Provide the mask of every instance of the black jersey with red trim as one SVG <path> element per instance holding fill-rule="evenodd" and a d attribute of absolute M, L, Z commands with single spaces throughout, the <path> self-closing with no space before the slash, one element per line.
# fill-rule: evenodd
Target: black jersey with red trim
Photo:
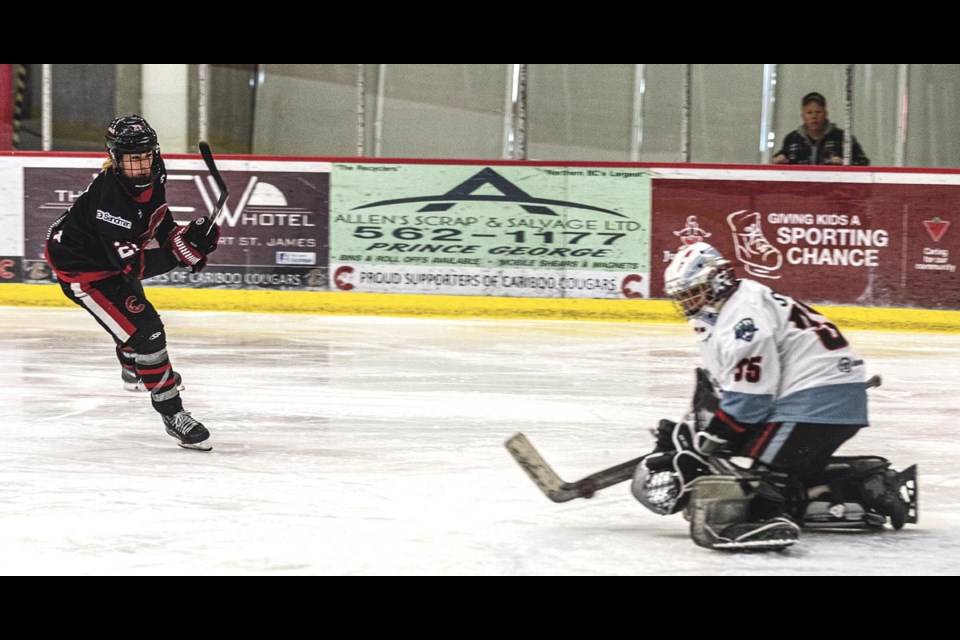
<path fill-rule="evenodd" d="M 151 187 L 135 198 L 128 193 L 111 168 L 101 172 L 71 206 L 49 229 L 46 246 L 46 258 L 60 280 L 67 282 L 92 282 L 120 274 L 142 280 L 168 271 L 179 265 L 167 242 L 177 226 L 165 201 L 165 172 L 161 172 Z"/>

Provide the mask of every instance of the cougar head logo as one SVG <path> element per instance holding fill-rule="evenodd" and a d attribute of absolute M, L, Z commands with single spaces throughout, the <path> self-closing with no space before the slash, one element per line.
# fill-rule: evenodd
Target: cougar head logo
<path fill-rule="evenodd" d="M 136 304 L 137 300 L 135 296 L 131 296 L 126 299 L 125 304 L 126 309 L 132 313 L 137 314 L 141 313 L 145 308 L 145 304 Z"/>

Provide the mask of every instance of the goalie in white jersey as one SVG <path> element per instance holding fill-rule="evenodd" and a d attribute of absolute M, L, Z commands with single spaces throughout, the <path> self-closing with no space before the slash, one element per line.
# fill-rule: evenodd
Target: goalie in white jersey
<path fill-rule="evenodd" d="M 882 528 L 888 517 L 895 529 L 917 520 L 915 466 L 899 474 L 889 468 L 889 461 L 875 456 L 833 457 L 837 448 L 868 424 L 865 364 L 835 325 L 809 306 L 751 279 L 735 279 L 732 266 L 714 247 L 702 242 L 681 248 L 665 272 L 665 290 L 693 326 L 700 344 L 705 370 L 699 370 L 692 414 L 679 424 L 662 420 L 656 450 L 637 467 L 632 489 L 635 496 L 651 510 L 666 515 L 686 507 L 695 543 L 715 549 L 781 549 L 797 541 L 801 525 L 810 528 Z M 730 457 L 749 457 L 753 462 L 748 471 L 729 462 Z"/>

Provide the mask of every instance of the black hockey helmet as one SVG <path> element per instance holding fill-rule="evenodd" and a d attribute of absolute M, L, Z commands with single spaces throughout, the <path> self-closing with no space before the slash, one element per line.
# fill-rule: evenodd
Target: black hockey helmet
<path fill-rule="evenodd" d="M 161 170 L 162 164 L 160 157 L 160 149 L 156 132 L 142 116 L 135 115 L 115 118 L 108 127 L 105 137 L 105 146 L 112 160 L 116 174 L 132 192 L 136 195 L 150 187 Z M 150 176 L 129 178 L 123 174 L 120 167 L 123 154 L 139 154 L 153 152 L 153 161 Z"/>

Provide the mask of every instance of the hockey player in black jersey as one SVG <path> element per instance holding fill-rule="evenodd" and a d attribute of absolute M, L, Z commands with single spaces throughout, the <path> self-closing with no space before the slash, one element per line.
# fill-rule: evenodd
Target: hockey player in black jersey
<path fill-rule="evenodd" d="M 180 376 L 173 371 L 167 352 L 165 329 L 156 310 L 146 296 L 140 280 L 162 274 L 182 266 L 196 273 L 205 267 L 208 255 L 217 248 L 220 227 L 204 216 L 183 227 L 176 224 L 165 201 L 166 174 L 155 130 L 139 115 L 115 118 L 109 125 L 105 138 L 109 156 L 101 171 L 67 211 L 50 227 L 46 243 L 46 257 L 67 297 L 85 309 L 114 338 L 126 389 L 148 389 L 154 409 L 160 413 L 166 430 L 182 447 L 210 451 L 209 431 L 184 408 L 179 392 Z"/>

